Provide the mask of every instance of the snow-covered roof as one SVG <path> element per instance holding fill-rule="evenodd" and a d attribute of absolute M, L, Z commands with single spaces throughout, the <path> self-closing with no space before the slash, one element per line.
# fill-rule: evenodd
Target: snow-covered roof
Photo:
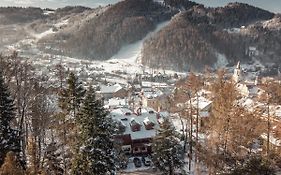
<path fill-rule="evenodd" d="M 167 83 L 152 82 L 144 81 L 142 83 L 142 87 L 147 88 L 153 88 L 151 87 L 158 88 L 156 87 L 160 88 L 163 88 L 168 87 Z"/>
<path fill-rule="evenodd" d="M 148 117 L 146 117 L 143 122 L 147 125 L 148 124 L 151 122 Z"/>
<path fill-rule="evenodd" d="M 98 92 L 103 93 L 107 93 L 105 94 L 110 93 L 114 93 L 122 89 L 122 86 L 121 85 L 117 83 L 117 84 L 111 86 L 107 86 L 101 85 L 100 87 L 100 91 Z"/>
<path fill-rule="evenodd" d="M 253 110 L 258 109 L 262 110 L 263 113 L 262 114 L 263 117 L 267 117 L 268 113 L 267 112 L 267 105 L 264 101 L 264 103 L 256 101 L 250 98 L 243 98 L 239 100 L 239 104 L 249 111 L 255 111 Z M 270 116 L 275 117 L 280 119 L 273 119 L 277 121 L 277 120 L 281 119 L 281 105 L 269 105 L 269 110 Z"/>
<path fill-rule="evenodd" d="M 146 108 L 142 108 L 141 110 L 142 114 L 152 114 L 157 112 L 152 108 L 148 107 L 147 107 Z"/>
<path fill-rule="evenodd" d="M 137 84 L 133 86 L 137 89 L 141 89 L 141 85 Z"/>
<path fill-rule="evenodd" d="M 209 108 L 209 107 L 212 102 L 212 101 L 209 100 L 204 97 L 200 96 L 199 98 L 198 96 L 198 106 L 199 110 L 208 110 L 205 108 Z M 197 98 L 195 97 L 196 98 L 192 98 L 192 105 L 193 107 L 197 107 Z"/>
<path fill-rule="evenodd" d="M 257 48 L 253 46 L 251 46 L 250 45 L 249 50 L 253 51 L 257 50 Z"/>
<path fill-rule="evenodd" d="M 160 116 L 164 118 L 168 118 L 170 115 L 170 113 L 166 111 L 161 111 L 163 112 L 159 112 Z"/>
<path fill-rule="evenodd" d="M 126 108 L 119 108 L 117 109 L 116 109 L 112 111 L 111 110 L 111 114 L 110 112 L 111 116 L 116 117 L 114 116 L 123 117 L 126 115 L 129 115 L 130 113 L 130 115 L 134 113 L 130 110 Z"/>
<path fill-rule="evenodd" d="M 246 107 L 248 109 L 252 108 L 254 104 L 255 103 L 253 99 L 249 98 L 243 98 L 239 100 L 239 104 L 241 104 L 241 106 Z"/>
<path fill-rule="evenodd" d="M 281 105 L 270 105 L 269 109 L 270 107 L 270 114 L 273 116 L 277 117 L 281 119 Z"/>
<path fill-rule="evenodd" d="M 202 89 L 198 92 L 199 96 L 209 95 L 213 93 L 212 92 L 204 89 Z"/>
<path fill-rule="evenodd" d="M 188 120 L 184 119 L 185 118 L 180 119 L 179 117 L 174 117 L 173 119 L 172 117 L 172 121 L 171 119 L 173 125 L 175 126 L 175 130 L 179 133 L 182 133 L 183 131 L 186 132 L 188 128 L 187 127 L 189 123 Z"/>
<path fill-rule="evenodd" d="M 45 15 L 49 15 L 54 13 L 55 11 L 48 10 L 44 10 L 43 13 Z"/>
<path fill-rule="evenodd" d="M 253 82 L 246 81 L 242 83 L 238 83 L 236 86 L 237 89 L 242 95 L 247 96 L 252 96 L 261 95 L 262 92 L 263 94 L 263 90 L 256 85 L 255 84 L 254 82 Z"/>
<path fill-rule="evenodd" d="M 142 83 L 142 87 L 152 87 L 152 83 L 150 82 L 143 81 Z"/>
<path fill-rule="evenodd" d="M 125 99 L 114 98 L 110 98 L 108 102 L 108 105 L 109 107 L 114 106 L 123 106 L 127 105 L 127 100 Z"/>
<path fill-rule="evenodd" d="M 281 140 L 280 139 L 275 137 L 271 134 L 270 133 L 269 138 L 270 143 L 278 147 L 281 147 Z M 267 139 L 267 134 L 265 133 L 260 136 L 264 139 Z"/>
<path fill-rule="evenodd" d="M 153 110 L 149 108 L 145 108 L 141 110 L 141 115 L 137 115 L 135 114 L 130 110 L 126 108 L 119 108 L 110 112 L 110 114 L 114 120 L 122 121 L 122 122 L 126 127 L 124 134 L 123 132 L 124 135 L 129 134 L 131 135 L 132 140 L 136 140 L 140 139 L 151 138 L 155 136 L 156 134 L 157 129 L 159 129 L 159 125 L 157 117 L 157 113 Z M 131 128 L 130 124 L 132 120 L 134 120 L 141 125 L 140 130 L 141 131 L 137 131 L 133 132 Z M 151 122 L 155 124 L 153 128 L 154 129 L 147 130 L 145 127 L 144 122 L 148 122 L 147 121 Z M 130 114 L 131 115 L 126 115 L 126 114 Z"/>
<path fill-rule="evenodd" d="M 254 87 L 250 87 L 249 90 L 249 94 L 258 94 L 259 90 L 260 89 L 256 86 L 252 86 Z"/>
<path fill-rule="evenodd" d="M 163 92 L 159 90 L 159 91 L 145 92 L 143 92 L 144 97 L 148 98 L 149 99 L 155 98 L 160 96 L 163 95 Z"/>

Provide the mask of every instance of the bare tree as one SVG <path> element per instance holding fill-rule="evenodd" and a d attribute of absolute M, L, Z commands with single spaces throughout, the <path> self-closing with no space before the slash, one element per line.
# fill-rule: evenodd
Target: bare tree
<path fill-rule="evenodd" d="M 199 123 L 199 92 L 202 88 L 203 84 L 202 78 L 198 75 L 195 75 L 192 71 L 189 75 L 187 84 L 190 91 L 191 93 L 190 99 L 191 98 L 195 97 L 196 99 L 196 108 L 195 106 L 196 113 L 195 111 L 196 117 L 196 133 L 195 140 L 196 146 L 195 151 L 195 161 L 197 164 L 198 160 L 198 153 L 197 149 L 198 143 Z M 191 110 L 191 115 L 193 115 L 192 111 L 192 107 Z M 189 104 L 192 105 L 194 104 Z"/>
<path fill-rule="evenodd" d="M 279 104 L 280 104 L 281 100 L 281 84 L 273 81 L 265 81 L 261 86 L 265 92 L 260 96 L 259 100 L 264 103 L 266 109 L 264 113 L 264 111 L 262 111 L 262 115 L 266 114 L 267 126 L 266 133 L 267 137 L 266 146 L 266 153 L 269 157 L 270 153 L 270 136 L 272 133 L 271 124 L 272 126 L 272 117 L 270 111 L 270 105 Z"/>
<path fill-rule="evenodd" d="M 209 166 L 211 173 L 215 173 L 226 168 L 230 167 L 234 168 L 238 165 L 237 162 L 241 161 L 248 157 L 252 154 L 252 147 L 255 142 L 260 136 L 263 130 L 263 123 L 260 116 L 257 112 L 250 112 L 245 109 L 239 105 L 238 101 L 238 93 L 236 92 L 234 84 L 225 77 L 224 71 L 218 72 L 218 76 L 211 86 L 213 93 L 213 101 L 210 121 L 208 127 L 208 136 L 206 148 L 207 149 L 205 153 L 208 155 L 205 159 L 207 165 Z"/>

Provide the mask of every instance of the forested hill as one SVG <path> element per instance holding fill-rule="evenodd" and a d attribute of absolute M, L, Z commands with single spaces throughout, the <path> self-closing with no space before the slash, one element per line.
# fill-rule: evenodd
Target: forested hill
<path fill-rule="evenodd" d="M 280 53 L 278 49 L 269 48 L 272 45 L 277 45 L 280 40 L 281 36 L 279 31 L 273 31 L 269 28 L 257 27 L 257 24 L 273 18 L 275 14 L 246 4 L 238 3 L 230 3 L 224 7 L 214 8 L 206 8 L 200 4 L 190 9 L 177 14 L 165 28 L 149 39 L 145 41 L 142 52 L 143 52 L 142 63 L 148 65 L 155 67 L 162 67 L 176 69 L 176 70 L 203 69 L 206 65 L 213 66 L 217 63 L 218 57 L 224 57 L 230 63 L 240 60 L 248 60 L 252 58 L 248 51 L 249 47 L 254 48 L 261 51 L 255 56 L 258 60 L 267 58 L 270 52 L 274 58 L 280 58 Z M 255 31 L 254 36 L 250 29 Z M 274 63 L 281 60 L 275 59 Z M 268 46 L 268 51 L 264 48 Z"/>
<path fill-rule="evenodd" d="M 126 0 L 105 8 L 102 12 L 95 15 L 87 14 L 87 20 L 81 21 L 81 24 L 74 30 L 70 31 L 66 29 L 51 37 L 42 39 L 42 43 L 62 43 L 53 47 L 59 47 L 63 52 L 65 54 L 76 57 L 85 57 L 102 60 L 108 59 L 118 52 L 122 46 L 140 40 L 146 36 L 148 32 L 152 31 L 158 23 L 169 20 L 177 11 L 164 6 L 165 5 L 149 0 Z"/>
<path fill-rule="evenodd" d="M 224 7 L 208 8 L 200 4 L 187 0 L 166 0 L 162 1 L 150 0 L 124 0 L 115 4 L 93 9 L 85 7 L 66 7 L 55 10 L 35 8 L 18 8 L 12 7 L 0 8 L 0 34 L 4 37 L 0 41 L 0 49 L 10 45 L 18 46 L 20 50 L 34 51 L 33 46 L 45 53 L 97 60 L 108 60 L 118 53 L 122 47 L 136 42 L 140 40 L 144 40 L 141 52 L 141 61 L 145 65 L 184 71 L 192 69 L 201 70 L 207 65 L 213 67 L 223 66 L 241 61 L 248 62 L 257 60 L 264 64 L 273 64 L 277 65 L 281 63 L 281 16 L 265 10 L 242 3 L 230 3 Z M 163 29 L 146 37 L 149 32 L 153 31 L 162 21 L 169 22 Z M 34 39 L 30 44 L 30 38 Z"/>

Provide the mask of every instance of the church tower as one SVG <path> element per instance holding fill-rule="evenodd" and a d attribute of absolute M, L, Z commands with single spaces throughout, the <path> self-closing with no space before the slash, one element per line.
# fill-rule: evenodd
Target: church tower
<path fill-rule="evenodd" d="M 236 69 L 235 67 L 234 73 L 232 79 L 235 83 L 238 83 L 242 81 L 243 79 L 243 75 L 241 74 L 243 74 L 241 69 L 240 60 L 237 64 Z"/>

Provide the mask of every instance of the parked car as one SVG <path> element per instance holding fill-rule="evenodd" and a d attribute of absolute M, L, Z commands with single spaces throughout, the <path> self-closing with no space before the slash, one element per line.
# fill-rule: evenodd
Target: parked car
<path fill-rule="evenodd" d="M 147 157 L 142 157 L 142 161 L 145 166 L 150 166 L 151 164 L 151 160 Z"/>
<path fill-rule="evenodd" d="M 133 160 L 135 167 L 141 167 L 142 166 L 141 161 L 138 157 L 135 157 Z"/>

